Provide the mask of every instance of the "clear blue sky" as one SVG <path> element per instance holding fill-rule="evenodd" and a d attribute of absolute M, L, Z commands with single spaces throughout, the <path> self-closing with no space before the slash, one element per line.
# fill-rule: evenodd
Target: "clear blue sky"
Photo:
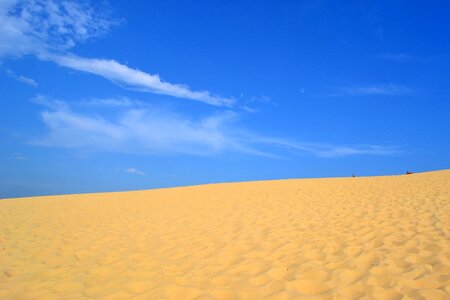
<path fill-rule="evenodd" d="M 143 189 L 216 182 L 309 177 L 398 174 L 407 170 L 424 171 L 450 168 L 450 5 L 448 1 L 118 1 L 103 2 L 40 0 L 32 1 L 2 0 L 0 6 L 0 198 L 35 195 Z"/>

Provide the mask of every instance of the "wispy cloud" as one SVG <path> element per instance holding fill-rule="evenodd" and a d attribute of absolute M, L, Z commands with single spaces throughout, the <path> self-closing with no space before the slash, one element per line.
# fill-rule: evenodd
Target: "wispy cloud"
<path fill-rule="evenodd" d="M 127 173 L 139 175 L 143 176 L 147 175 L 146 173 L 135 168 L 129 167 L 131 168 L 126 168 L 124 171 Z"/>
<path fill-rule="evenodd" d="M 36 81 L 34 79 L 20 75 L 17 75 L 12 71 L 8 69 L 7 68 L 6 72 L 8 76 L 18 81 L 33 87 L 37 87 L 38 85 Z"/>
<path fill-rule="evenodd" d="M 107 33 L 111 27 L 118 23 L 111 19 L 108 13 L 100 13 L 90 2 L 86 1 L 23 0 L 9 0 L 0 4 L 0 56 L 11 56 L 34 55 L 40 59 L 54 62 L 61 66 L 101 76 L 123 87 L 146 92 L 165 95 L 197 101 L 212 105 L 230 107 L 235 103 L 234 99 L 215 95 L 206 90 L 196 91 L 183 84 L 170 83 L 161 79 L 158 74 L 153 74 L 129 67 L 112 59 L 94 58 L 84 58 L 67 52 L 78 43 Z"/>
<path fill-rule="evenodd" d="M 27 160 L 28 158 L 20 153 L 13 153 L 13 158 L 16 160 Z"/>
<path fill-rule="evenodd" d="M 106 151 L 137 154 L 154 154 L 158 155 L 185 154 L 207 156 L 225 153 L 240 153 L 248 155 L 259 155 L 275 157 L 280 157 L 287 153 L 308 154 L 321 157 L 336 157 L 354 155 L 385 155 L 397 153 L 397 149 L 378 145 L 338 145 L 315 143 L 301 143 L 286 139 L 261 136 L 242 127 L 239 123 L 240 116 L 236 113 L 231 111 L 226 111 L 199 118 L 191 118 L 181 114 L 150 107 L 137 107 L 121 108 L 119 118 L 112 119 L 106 112 L 104 115 L 76 112 L 63 101 L 55 101 L 41 96 L 35 102 L 48 108 L 40 113 L 41 119 L 47 128 L 47 134 L 39 138 L 35 138 L 32 143 L 43 146 L 69 148 L 76 148 L 94 151 Z"/>
<path fill-rule="evenodd" d="M 216 106 L 225 106 L 229 107 L 233 105 L 235 100 L 231 98 L 227 98 L 213 95 L 208 91 L 194 91 L 186 85 L 176 84 L 171 83 L 161 80 L 158 74 L 151 74 L 135 69 L 129 67 L 114 60 L 84 58 L 73 55 L 41 55 L 42 59 L 47 59 L 53 61 L 61 66 L 98 75 L 110 80 L 115 83 L 127 88 L 158 94 L 167 95 L 175 97 L 193 100 Z"/>
<path fill-rule="evenodd" d="M 392 155 L 401 153 L 401 149 L 396 146 L 372 145 L 368 144 L 348 145 L 340 145 L 324 143 L 303 143 L 285 139 L 261 137 L 254 137 L 255 141 L 263 144 L 267 144 L 277 148 L 281 148 L 287 151 L 310 154 L 318 157 L 331 158 L 359 155 Z"/>
<path fill-rule="evenodd" d="M 362 86 L 348 87 L 342 88 L 342 92 L 349 95 L 356 95 L 354 96 L 363 95 L 400 95 L 413 94 L 414 90 L 404 85 L 399 85 L 390 83 L 392 84 L 382 84 L 367 86 Z"/>
<path fill-rule="evenodd" d="M 319 97 L 333 97 L 356 96 L 378 96 L 382 95 L 387 96 L 394 96 L 411 95 L 415 93 L 415 90 L 405 85 L 402 85 L 390 83 L 388 84 L 381 84 L 356 86 L 351 86 L 337 87 L 331 88 L 329 92 L 316 95 Z"/>
<path fill-rule="evenodd" d="M 414 55 L 403 53 L 385 53 L 374 57 L 376 58 L 385 60 L 399 63 L 414 62 L 422 62 L 427 60 L 423 57 L 419 57 Z"/>
<path fill-rule="evenodd" d="M 107 8 L 96 9 L 93 4 L 86 1 L 25 0 L 7 0 L 0 3 L 0 56 L 6 55 L 17 56 L 55 51 L 62 51 L 73 47 L 76 43 L 85 41 L 85 40 L 103 35 L 108 32 L 112 25 L 117 24 L 117 20 L 111 19 Z"/>
<path fill-rule="evenodd" d="M 41 96 L 33 101 L 48 107 L 41 114 L 42 120 L 49 130 L 48 136 L 35 140 L 36 144 L 51 146 L 85 148 L 89 149 L 135 153 L 183 153 L 205 155 L 220 151 L 224 149 L 241 147 L 231 136 L 226 127 L 237 117 L 235 113 L 227 111 L 196 120 L 171 112 L 156 109 L 132 107 L 122 110 L 119 118 L 112 120 L 105 115 L 92 115 L 75 112 L 61 101 L 54 101 Z"/>

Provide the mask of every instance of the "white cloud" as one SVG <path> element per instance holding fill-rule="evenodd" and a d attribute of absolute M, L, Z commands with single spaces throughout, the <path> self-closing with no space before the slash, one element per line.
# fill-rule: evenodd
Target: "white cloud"
<path fill-rule="evenodd" d="M 83 148 L 107 151 L 115 151 L 133 153 L 185 153 L 203 155 L 219 152 L 225 149 L 242 147 L 231 137 L 231 133 L 227 133 L 227 126 L 237 116 L 232 112 L 224 112 L 197 120 L 193 120 L 175 113 L 153 109 L 131 108 L 124 110 L 119 118 L 112 120 L 105 116 L 84 114 L 75 112 L 61 102 L 46 99 L 41 96 L 35 102 L 45 105 L 48 109 L 41 113 L 41 119 L 50 131 L 46 137 L 34 141 L 38 144 L 51 146 Z"/>
<path fill-rule="evenodd" d="M 234 99 L 213 95 L 208 91 L 193 91 L 187 85 L 175 84 L 164 81 L 160 79 L 159 75 L 146 73 L 137 69 L 133 69 L 125 65 L 119 63 L 114 60 L 85 58 L 80 57 L 73 55 L 41 55 L 41 58 L 53 61 L 61 66 L 98 75 L 110 80 L 115 83 L 125 87 L 151 93 L 159 94 L 198 101 L 212 105 L 219 106 L 225 106 L 229 107 L 233 105 Z"/>
<path fill-rule="evenodd" d="M 186 85 L 169 83 L 160 79 L 159 74 L 152 74 L 131 68 L 112 59 L 84 58 L 66 52 L 78 43 L 105 34 L 117 21 L 111 20 L 107 13 L 100 14 L 89 1 L 26 0 L 3 0 L 0 5 L 0 56 L 13 56 L 34 55 L 43 60 L 53 61 L 61 66 L 101 76 L 121 86 L 145 92 L 165 95 L 198 101 L 212 105 L 229 107 L 233 105 L 234 99 L 214 95 L 208 91 L 194 91 Z"/>
<path fill-rule="evenodd" d="M 135 174 L 143 176 L 147 175 L 146 173 L 135 168 L 128 168 L 124 170 L 127 173 Z"/>
<path fill-rule="evenodd" d="M 56 101 L 40 96 L 33 100 L 47 108 L 41 112 L 41 118 L 48 130 L 45 136 L 33 141 L 37 144 L 54 147 L 81 148 L 97 151 L 108 151 L 147 154 L 164 154 L 177 153 L 199 155 L 210 155 L 218 153 L 233 152 L 261 155 L 275 156 L 278 149 L 329 157 L 366 154 L 381 155 L 392 153 L 391 149 L 382 146 L 366 145 L 348 146 L 298 143 L 287 140 L 267 138 L 241 128 L 238 123 L 239 116 L 236 112 L 226 111 L 200 118 L 190 118 L 183 115 L 148 107 L 134 100 L 113 98 L 85 101 L 84 105 L 101 105 L 105 107 L 122 109 L 120 116 L 115 118 L 107 114 L 89 114 L 74 111 L 65 101 Z M 207 91 L 195 91 L 185 85 L 166 82 L 157 75 L 129 67 L 114 60 L 99 58 L 85 58 L 68 53 L 77 43 L 106 34 L 117 22 L 110 19 L 108 13 L 98 13 L 92 2 L 87 1 L 49 0 L 0 0 L 0 57 L 13 56 L 33 55 L 42 60 L 51 61 L 61 66 L 101 76 L 119 85 L 136 90 L 198 101 L 212 105 L 232 108 L 236 100 L 215 95 Z M 352 95 L 396 95 L 412 92 L 408 87 L 392 85 L 385 85 L 347 88 L 340 92 Z M 22 76 L 19 80 L 33 85 L 33 80 Z M 258 100 L 271 103 L 269 98 L 265 97 Z M 250 108 L 242 107 L 250 112 Z"/>
<path fill-rule="evenodd" d="M 34 79 L 20 75 L 16 75 L 13 71 L 9 70 L 6 70 L 7 75 L 12 78 L 18 81 L 26 84 L 33 87 L 37 87 L 38 85 L 36 81 Z"/>
<path fill-rule="evenodd" d="M 348 95 L 358 96 L 363 95 L 392 95 L 390 96 L 398 95 L 402 95 L 413 94 L 414 90 L 404 85 L 399 85 L 390 83 L 392 84 L 382 84 L 366 86 L 358 86 L 341 88 L 341 93 Z"/>
<path fill-rule="evenodd" d="M 66 50 L 72 47 L 78 42 L 82 42 L 88 39 L 102 35 L 108 32 L 109 28 L 117 22 L 109 18 L 107 10 L 102 9 L 102 14 L 92 6 L 92 4 L 86 1 L 69 1 L 65 0 L 61 1 L 49 0 L 2 0 L 0 4 L 0 56 L 7 55 L 16 56 Z"/>
<path fill-rule="evenodd" d="M 303 153 L 321 157 L 334 157 L 354 155 L 386 155 L 395 153 L 397 149 L 376 145 L 350 145 L 346 146 L 315 143 L 300 143 L 285 139 L 265 137 L 255 133 L 250 132 L 239 125 L 239 115 L 231 111 L 227 111 L 195 119 L 179 114 L 151 107 L 144 108 L 140 107 L 121 108 L 121 115 L 113 120 L 107 112 L 103 115 L 74 112 L 65 102 L 49 100 L 41 96 L 34 101 L 39 104 L 44 105 L 47 109 L 41 112 L 41 118 L 48 130 L 45 136 L 33 140 L 34 144 L 51 147 L 74 148 L 96 151 L 105 151 L 147 155 L 152 154 L 162 155 L 181 154 L 200 155 L 205 156 L 226 153 L 241 153 L 251 155 L 261 155 L 275 157 L 288 153 Z"/>

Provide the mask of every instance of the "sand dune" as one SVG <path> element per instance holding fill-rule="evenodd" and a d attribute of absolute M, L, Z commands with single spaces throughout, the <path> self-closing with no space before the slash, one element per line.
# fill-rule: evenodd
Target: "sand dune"
<path fill-rule="evenodd" d="M 12 199 L 0 201 L 0 299 L 283 299 L 450 299 L 450 170 L 397 176 L 348 178 L 288 180 L 223 184 L 145 191 Z"/>

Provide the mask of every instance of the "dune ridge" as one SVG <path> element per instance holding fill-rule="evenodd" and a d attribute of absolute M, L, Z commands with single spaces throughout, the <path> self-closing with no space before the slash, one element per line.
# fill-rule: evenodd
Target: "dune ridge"
<path fill-rule="evenodd" d="M 0 299 L 283 299 L 450 299 L 450 170 L 409 175 L 372 177 L 285 180 L 219 184 L 144 191 L 25 198 L 0 200 Z"/>

